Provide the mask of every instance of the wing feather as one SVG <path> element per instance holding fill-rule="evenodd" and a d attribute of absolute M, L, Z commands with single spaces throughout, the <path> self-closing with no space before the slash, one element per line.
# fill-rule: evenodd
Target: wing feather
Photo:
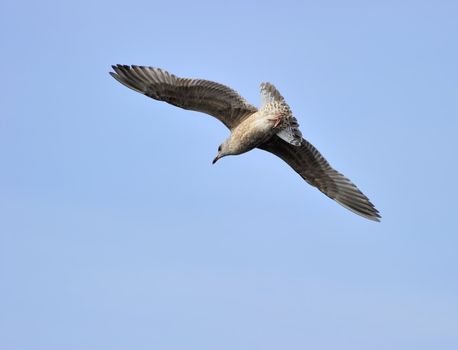
<path fill-rule="evenodd" d="M 192 79 L 180 78 L 161 69 L 152 67 L 140 66 L 115 65 L 111 67 L 115 71 L 110 73 L 117 81 L 131 89 L 157 100 L 166 102 L 181 108 L 206 113 L 215 117 L 221 121 L 230 129 L 234 128 L 244 119 L 248 116 L 257 111 L 257 108 L 250 104 L 234 90 L 224 85 L 211 81 L 199 79 Z"/>
<path fill-rule="evenodd" d="M 281 158 L 289 165 L 305 180 L 311 185 L 316 187 L 326 195 L 351 211 L 368 219 L 379 222 L 381 217 L 378 211 L 370 201 L 352 182 L 330 166 L 328 162 L 314 146 L 304 139 L 299 147 L 291 145 L 275 135 L 274 137 L 257 148 L 267 151 Z"/>

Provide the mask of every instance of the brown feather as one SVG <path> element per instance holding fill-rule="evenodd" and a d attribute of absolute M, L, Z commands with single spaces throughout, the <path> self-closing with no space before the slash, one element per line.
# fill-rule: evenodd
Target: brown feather
<path fill-rule="evenodd" d="M 142 66 L 112 65 L 114 72 L 110 73 L 114 78 L 124 85 L 134 90 L 159 101 L 163 101 L 181 108 L 206 113 L 215 117 L 225 124 L 230 129 L 232 129 L 248 116 L 256 112 L 258 109 L 250 104 L 234 90 L 224 85 L 211 81 L 199 79 L 191 79 L 179 78 L 161 69 Z"/>
<path fill-rule="evenodd" d="M 275 136 L 257 148 L 267 151 L 281 158 L 289 165 L 305 180 L 311 185 L 316 187 L 322 192 L 346 208 L 368 219 L 379 222 L 381 217 L 378 211 L 366 196 L 348 179 L 331 167 L 326 160 L 314 146 L 304 139 L 299 147 L 290 144 L 276 136 Z"/>

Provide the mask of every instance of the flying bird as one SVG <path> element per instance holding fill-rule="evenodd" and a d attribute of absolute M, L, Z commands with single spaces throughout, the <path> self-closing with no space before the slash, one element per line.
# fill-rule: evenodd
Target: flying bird
<path fill-rule="evenodd" d="M 326 195 L 354 213 L 374 221 L 380 221 L 381 215 L 370 201 L 352 182 L 330 166 L 328 162 L 313 145 L 303 138 L 297 121 L 285 100 L 273 84 L 261 82 L 261 105 L 259 109 L 249 103 L 233 89 L 219 83 L 207 80 L 180 78 L 162 69 L 144 66 L 112 65 L 114 72 L 109 72 L 117 81 L 131 89 L 154 99 L 165 102 L 184 109 L 202 112 L 214 116 L 224 124 L 232 133 L 218 148 L 218 152 L 212 164 L 225 156 L 242 154 L 256 148 L 272 153 L 282 159 L 291 167 L 308 183 L 317 188 Z"/>

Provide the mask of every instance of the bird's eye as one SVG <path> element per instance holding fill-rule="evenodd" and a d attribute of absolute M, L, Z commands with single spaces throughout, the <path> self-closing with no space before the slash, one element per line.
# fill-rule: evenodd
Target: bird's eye
<path fill-rule="evenodd" d="M 221 150 L 221 144 L 218 148 L 218 152 L 222 151 Z"/>

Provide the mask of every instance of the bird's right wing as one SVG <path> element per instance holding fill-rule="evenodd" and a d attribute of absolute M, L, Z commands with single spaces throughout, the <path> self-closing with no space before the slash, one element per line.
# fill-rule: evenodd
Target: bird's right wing
<path fill-rule="evenodd" d="M 378 211 L 370 201 L 352 182 L 330 166 L 326 160 L 314 146 L 304 139 L 299 147 L 292 145 L 276 136 L 275 136 L 257 148 L 270 152 L 284 160 L 289 165 L 305 180 L 313 186 L 317 187 L 320 191 L 346 208 L 361 216 L 374 221 L 380 221 L 381 216 Z"/>
<path fill-rule="evenodd" d="M 215 117 L 222 122 L 230 129 L 236 126 L 245 118 L 258 110 L 250 104 L 234 90 L 224 85 L 212 81 L 197 79 L 190 79 L 180 78 L 161 69 L 142 66 L 113 65 L 112 67 L 115 72 L 109 72 L 118 82 L 138 92 L 157 100 L 166 102 L 181 108 L 206 113 Z"/>

